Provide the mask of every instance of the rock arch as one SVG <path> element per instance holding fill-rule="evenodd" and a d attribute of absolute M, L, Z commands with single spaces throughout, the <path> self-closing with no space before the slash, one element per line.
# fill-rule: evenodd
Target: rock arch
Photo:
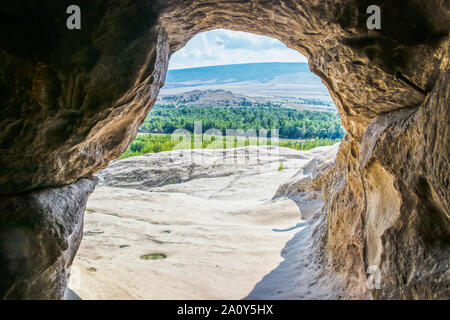
<path fill-rule="evenodd" d="M 225 28 L 262 34 L 276 38 L 307 56 L 311 70 L 322 78 L 338 107 L 344 126 L 349 133 L 342 143 L 335 167 L 324 184 L 327 200 L 323 210 L 323 222 L 318 231 L 322 239 L 317 251 L 336 272 L 346 276 L 342 290 L 352 297 L 397 298 L 448 298 L 449 237 L 450 233 L 449 205 L 448 134 L 449 112 L 449 37 L 450 16 L 447 2 L 438 0 L 362 0 L 317 1 L 313 0 L 224 0 L 212 1 L 138 0 L 98 1 L 78 0 L 82 15 L 82 30 L 66 30 L 65 13 L 70 1 L 20 2 L 3 6 L 0 12 L 0 102 L 2 109 L 0 137 L 0 262 L 2 274 L 0 293 L 3 298 L 63 298 L 67 272 L 81 239 L 81 220 L 86 200 L 95 185 L 92 175 L 122 153 L 135 136 L 163 84 L 170 54 L 181 47 L 197 33 L 216 28 Z M 370 292 L 365 285 L 366 270 L 375 254 L 382 274 L 383 290 Z M 380 5 L 382 15 L 382 30 L 368 30 L 366 8 L 374 4 Z M 393 201 L 393 205 L 380 205 L 379 201 Z M 385 190 L 394 190 L 394 196 Z"/>

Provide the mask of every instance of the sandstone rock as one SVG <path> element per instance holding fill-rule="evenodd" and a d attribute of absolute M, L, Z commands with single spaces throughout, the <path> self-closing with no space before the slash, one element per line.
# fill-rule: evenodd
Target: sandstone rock
<path fill-rule="evenodd" d="M 367 267 L 377 266 L 381 274 L 381 290 L 372 290 L 371 296 L 375 298 L 418 299 L 429 298 L 447 299 L 449 295 L 450 275 L 449 271 L 450 257 L 448 248 L 450 229 L 448 198 L 448 167 L 448 142 L 447 126 L 442 124 L 449 122 L 448 106 L 449 102 L 449 72 L 443 74 L 433 91 L 419 108 L 406 109 L 380 116 L 373 120 L 360 144 L 347 138 L 342 142 L 332 177 L 327 182 L 324 211 L 328 216 L 328 229 L 326 233 L 326 247 L 324 251 L 335 270 L 346 274 L 348 290 L 359 291 L 363 294 L 367 289 L 365 283 Z M 355 147 L 360 149 L 359 159 L 347 158 L 356 155 Z"/>
<path fill-rule="evenodd" d="M 204 149 L 202 157 L 193 163 L 179 156 L 189 154 L 190 150 L 164 152 L 129 158 L 115 162 L 98 174 L 100 181 L 87 203 L 84 237 L 74 263 L 70 286 L 83 299 L 238 299 L 246 297 L 256 286 L 266 288 L 263 278 L 285 260 L 279 255 L 289 249 L 291 257 L 301 253 L 311 257 L 313 253 L 308 243 L 315 240 L 310 229 L 291 250 L 284 245 L 306 224 L 305 219 L 321 208 L 322 198 L 298 203 L 287 197 L 272 198 L 279 185 L 288 181 L 305 165 L 310 166 L 315 158 L 332 160 L 338 146 L 328 146 L 302 151 L 285 148 L 250 146 L 228 151 L 227 157 L 223 150 Z M 282 298 L 295 299 L 301 296 L 313 299 L 338 296 L 335 289 L 324 293 L 323 281 L 312 290 L 309 285 L 320 277 L 321 257 L 317 253 L 313 260 L 308 258 L 309 268 L 299 271 L 298 259 L 290 259 L 285 274 L 279 273 L 267 290 L 257 290 L 259 298 Z M 140 256 L 154 252 L 166 255 L 167 259 L 150 264 L 141 260 Z M 240 163 L 234 163 L 234 151 L 240 151 L 250 159 L 259 160 Z M 336 279 L 330 271 L 328 280 L 336 284 Z M 178 183 L 169 183 L 177 176 L 181 179 Z M 285 169 L 279 171 L 280 161 Z M 197 158 L 201 150 L 194 150 Z M 297 286 L 300 278 L 303 286 Z M 324 287 L 331 288 L 327 282 Z"/>
<path fill-rule="evenodd" d="M 432 92 L 419 108 L 383 117 L 373 121 L 369 128 L 377 127 L 387 123 L 387 127 L 381 134 L 372 136 L 368 133 L 363 140 L 363 144 L 373 139 L 377 140 L 372 151 L 361 165 L 363 171 L 367 205 L 365 216 L 366 265 L 379 263 L 383 282 L 383 290 L 374 292 L 376 298 L 391 298 L 400 297 L 409 299 L 426 298 L 448 299 L 450 292 L 450 208 L 448 199 L 449 181 L 449 141 L 448 126 L 450 115 L 448 110 L 450 93 L 450 72 L 448 71 L 441 76 Z"/>
<path fill-rule="evenodd" d="M 81 179 L 70 185 L 59 188 L 52 188 L 30 192 L 17 196 L 2 196 L 0 203 L 0 264 L 0 271 L 2 275 L 0 282 L 1 299 L 62 299 L 65 294 L 69 273 L 69 268 L 74 258 L 81 241 L 83 226 L 83 219 L 86 202 L 89 195 L 95 188 L 96 180 Z"/>
<path fill-rule="evenodd" d="M 169 55 L 164 31 L 157 26 L 156 4 L 152 1 L 83 1 L 77 3 L 82 10 L 82 30 L 71 31 L 66 28 L 66 9 L 71 3 L 67 1 L 36 3 L 24 1 L 2 6 L 1 17 L 2 24 L 0 39 L 0 100 L 3 115 L 0 121 L 0 194 L 11 194 L 38 187 L 59 186 L 74 182 L 79 178 L 96 172 L 122 153 L 135 136 L 146 115 L 150 110 L 164 81 Z"/>
<path fill-rule="evenodd" d="M 269 166 L 279 168 L 280 163 L 291 166 L 289 161 L 306 161 L 313 158 L 315 154 L 320 154 L 321 148 L 300 155 L 296 150 L 271 146 L 251 146 L 233 149 L 209 149 L 177 150 L 133 157 L 114 162 L 96 175 L 99 179 L 99 186 L 130 188 L 142 190 L 198 179 L 216 177 L 224 177 L 247 172 L 258 166 L 260 171 Z"/>
<path fill-rule="evenodd" d="M 278 39 L 310 58 L 310 68 L 323 79 L 338 106 L 345 129 L 360 140 L 369 122 L 377 115 L 405 107 L 418 106 L 425 96 L 393 77 L 398 70 L 419 87 L 430 91 L 441 73 L 448 68 L 448 35 L 449 17 L 444 3 L 424 0 L 378 1 L 383 9 L 383 28 L 378 31 L 369 31 L 366 26 L 366 10 L 371 1 L 344 0 L 324 3 L 313 1 L 182 1 L 111 1 L 95 2 L 84 0 L 77 4 L 82 8 L 83 24 L 81 31 L 68 31 L 65 25 L 65 10 L 70 3 L 65 1 L 36 4 L 25 2 L 3 6 L 1 20 L 4 25 L 0 40 L 0 69 L 1 103 L 4 107 L 0 138 L 0 194 L 13 193 L 38 187 L 62 185 L 73 182 L 81 176 L 95 173 L 122 152 L 133 138 L 155 100 L 159 89 L 163 84 L 170 54 L 178 49 L 197 33 L 215 28 L 226 28 L 264 34 Z"/>
<path fill-rule="evenodd" d="M 0 14 L 0 102 L 3 111 L 0 121 L 0 194 L 13 196 L 28 190 L 67 185 L 106 167 L 109 161 L 119 156 L 135 136 L 140 125 L 151 108 L 163 83 L 170 55 L 197 33 L 216 28 L 227 28 L 272 36 L 308 56 L 311 70 L 322 78 L 335 102 L 348 135 L 340 147 L 335 168 L 326 182 L 324 214 L 329 214 L 323 237 L 323 254 L 335 271 L 346 275 L 353 296 L 367 296 L 367 263 L 378 263 L 386 283 L 381 292 L 372 292 L 374 298 L 412 298 L 448 297 L 448 259 L 449 197 L 448 88 L 450 16 L 448 2 L 436 0 L 375 0 L 382 10 L 382 30 L 367 30 L 365 9 L 375 1 L 340 0 L 336 1 L 251 1 L 221 0 L 215 1 L 137 0 L 97 1 L 79 0 L 83 16 L 82 30 L 70 31 L 65 28 L 65 11 L 70 1 L 12 2 L 3 5 Z M 6 221 L 10 213 L 1 211 L 2 218 Z M 408 81 L 398 81 L 400 72 Z"/>
<path fill-rule="evenodd" d="M 286 184 L 281 185 L 278 189 L 274 197 L 277 197 L 283 195 L 295 196 L 298 192 L 307 191 L 321 190 L 328 175 L 335 164 L 336 154 L 339 148 L 339 144 L 336 144 L 324 152 L 322 147 L 315 148 L 308 152 L 310 152 L 317 155 L 310 160 L 291 180 L 291 181 Z"/>

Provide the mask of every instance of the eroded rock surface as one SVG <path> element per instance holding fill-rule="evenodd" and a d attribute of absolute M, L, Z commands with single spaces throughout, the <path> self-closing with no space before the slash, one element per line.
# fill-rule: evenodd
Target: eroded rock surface
<path fill-rule="evenodd" d="M 1 193 L 12 193 L 38 187 L 61 185 L 73 182 L 81 176 L 95 173 L 122 152 L 135 136 L 139 127 L 155 100 L 159 89 L 163 84 L 170 54 L 178 49 L 197 33 L 215 28 L 226 28 L 264 34 L 278 39 L 310 58 L 310 68 L 323 79 L 338 107 L 345 127 L 352 136 L 361 139 L 368 124 L 377 115 L 402 108 L 421 105 L 425 97 L 419 92 L 395 79 L 394 72 L 401 72 L 416 85 L 427 91 L 432 90 L 440 74 L 448 69 L 448 44 L 449 16 L 445 1 L 374 1 L 382 7 L 383 25 L 382 30 L 368 30 L 366 9 L 373 1 L 343 0 L 323 3 L 315 1 L 165 1 L 127 0 L 94 2 L 85 0 L 78 3 L 82 11 L 82 30 L 69 31 L 65 24 L 68 1 L 33 3 L 23 1 L 2 6 L 1 14 L 0 61 L 1 104 L 3 108 L 0 139 Z"/>
<path fill-rule="evenodd" d="M 372 290 L 371 295 L 375 298 L 403 298 L 407 299 L 428 298 L 448 299 L 449 295 L 450 276 L 449 271 L 450 258 L 449 249 L 449 222 L 448 191 L 441 190 L 448 187 L 448 135 L 441 121 L 448 124 L 448 103 L 449 89 L 447 72 L 442 77 L 434 90 L 422 106 L 380 116 L 372 122 L 360 144 L 347 138 L 341 145 L 336 168 L 328 181 L 325 211 L 328 215 L 328 229 L 326 233 L 326 251 L 334 268 L 347 274 L 349 285 L 362 284 L 358 289 L 361 293 L 366 291 L 363 282 L 367 268 L 374 266 L 380 269 L 382 284 L 381 290 Z M 356 154 L 354 148 L 360 149 L 359 158 L 349 162 L 347 156 Z"/>
<path fill-rule="evenodd" d="M 84 299 L 239 299 L 247 297 L 296 299 L 301 297 L 313 299 L 338 297 L 339 290 L 329 290 L 332 284 L 337 288 L 341 280 L 331 272 L 324 270 L 321 257 L 314 252 L 312 242 L 321 242 L 313 237 L 314 224 L 304 221 L 322 208 L 323 198 L 312 189 L 303 191 L 305 198 L 311 192 L 311 199 L 297 202 L 289 195 L 280 194 L 273 199 L 278 186 L 300 176 L 305 186 L 315 179 L 303 169 L 318 159 L 333 163 L 338 145 L 303 151 L 272 147 L 247 147 L 229 151 L 229 157 L 224 157 L 224 150 L 205 150 L 200 158 L 200 150 L 195 150 L 196 162 L 179 154 L 190 154 L 190 150 L 164 152 L 129 158 L 115 162 L 99 173 L 100 183 L 88 200 L 85 221 L 84 237 L 74 263 L 70 287 Z M 234 151 L 242 151 L 251 159 L 260 160 L 243 163 L 234 163 Z M 141 255 L 163 253 L 165 258 L 152 261 L 141 259 Z M 310 266 L 299 270 L 298 258 L 301 253 Z M 329 281 L 319 281 L 327 271 Z M 149 185 L 150 178 L 155 178 L 155 185 Z M 179 176 L 183 179 L 174 182 L 174 176 Z M 141 175 L 130 174 L 132 168 Z M 322 224 L 327 220 L 319 215 Z M 279 171 L 280 161 L 284 169 Z M 165 164 L 161 171 L 161 163 Z"/>
<path fill-rule="evenodd" d="M 335 168 L 326 181 L 325 194 L 328 198 L 322 214 L 327 214 L 326 228 L 322 228 L 323 254 L 334 271 L 347 277 L 347 283 L 354 296 L 381 298 L 448 298 L 448 271 L 449 197 L 448 89 L 450 13 L 447 0 L 420 0 L 256 1 L 175 1 L 122 0 L 98 1 L 79 0 L 83 15 L 82 30 L 68 31 L 65 25 L 67 1 L 17 1 L 2 5 L 0 11 L 0 104 L 2 108 L 0 140 L 0 195 L 14 195 L 29 190 L 67 185 L 106 167 L 110 160 L 117 158 L 135 136 L 138 128 L 151 108 L 163 83 L 170 55 L 197 33 L 216 28 L 227 28 L 272 36 L 308 56 L 311 70 L 322 78 L 335 102 L 348 135 L 340 147 Z M 385 282 L 380 291 L 367 292 L 365 270 L 373 263 L 378 264 Z M 374 4 L 380 5 L 382 15 L 382 30 L 368 30 L 366 8 Z"/>
<path fill-rule="evenodd" d="M 71 265 L 81 241 L 83 228 L 83 219 L 87 198 L 94 189 L 96 184 L 96 180 L 82 179 L 75 183 L 61 188 L 50 188 L 23 194 L 19 196 L 6 196 L 0 198 L 0 210 L 2 214 L 0 218 L 0 269 L 2 276 L 0 280 L 0 291 L 2 299 L 62 299 L 65 294 Z"/>

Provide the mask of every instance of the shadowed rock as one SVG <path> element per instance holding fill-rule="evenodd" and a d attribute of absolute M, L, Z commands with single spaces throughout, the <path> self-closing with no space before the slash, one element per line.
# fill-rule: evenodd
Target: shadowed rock
<path fill-rule="evenodd" d="M 0 206 L 0 259 L 0 271 L 2 275 L 0 282 L 0 291 L 2 299 L 62 299 L 65 293 L 69 274 L 69 268 L 75 256 L 82 238 L 84 209 L 88 196 L 94 189 L 97 181 L 86 179 L 81 179 L 75 183 L 61 188 L 52 188 L 26 193 L 19 196 L 1 197 Z"/>

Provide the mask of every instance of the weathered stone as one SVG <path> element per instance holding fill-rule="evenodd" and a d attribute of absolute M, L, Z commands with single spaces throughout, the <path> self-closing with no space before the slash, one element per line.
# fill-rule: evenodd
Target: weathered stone
<path fill-rule="evenodd" d="M 449 140 L 448 127 L 450 116 L 448 109 L 450 99 L 450 72 L 446 71 L 439 79 L 435 87 L 426 100 L 419 108 L 383 117 L 374 121 L 370 127 L 384 126 L 382 122 L 387 122 L 387 127 L 377 138 L 367 135 L 362 141 L 376 139 L 375 147 L 370 155 L 366 155 L 368 161 L 361 166 L 364 175 L 367 205 L 366 212 L 366 264 L 379 264 L 382 272 L 383 290 L 374 292 L 377 298 L 391 298 L 400 297 L 409 299 L 426 298 L 448 299 L 450 295 L 450 249 L 449 162 Z M 369 239 L 369 230 L 376 228 L 377 232 L 375 238 Z"/>
<path fill-rule="evenodd" d="M 325 186 L 327 223 L 323 231 L 323 254 L 336 272 L 346 275 L 351 297 L 368 297 L 366 268 L 372 263 L 379 264 L 385 282 L 382 290 L 369 293 L 376 298 L 449 298 L 448 279 L 449 190 L 448 89 L 450 15 L 448 2 L 436 0 L 350 0 L 328 1 L 302 0 L 252 1 L 220 0 L 176 1 L 120 0 L 98 1 L 79 0 L 82 13 L 82 30 L 70 31 L 65 27 L 65 11 L 71 1 L 9 2 L 0 8 L 0 104 L 2 111 L 0 122 L 0 194 L 11 195 L 38 188 L 64 186 L 96 172 L 122 153 L 132 140 L 155 100 L 164 79 L 170 55 L 197 33 L 217 28 L 227 28 L 272 36 L 307 56 L 311 70 L 322 78 L 337 106 L 344 126 L 349 133 L 341 145 L 335 168 L 330 174 Z M 366 8 L 374 3 L 381 7 L 382 29 L 368 31 Z M 2 220 L 11 216 L 7 211 L 1 210 Z"/>
<path fill-rule="evenodd" d="M 446 72 L 440 78 L 434 89 L 419 108 L 405 109 L 379 116 L 371 122 L 360 144 L 345 138 L 341 146 L 333 176 L 328 181 L 325 198 L 328 202 L 324 207 L 324 213 L 328 214 L 328 228 L 325 234 L 327 247 L 324 251 L 336 271 L 347 274 L 348 291 L 368 291 L 365 285 L 367 267 L 377 266 L 381 273 L 381 290 L 374 290 L 370 293 L 373 298 L 433 299 L 447 299 L 450 295 L 450 250 L 450 226 L 448 193 L 449 179 L 449 136 L 447 132 L 449 120 L 449 84 L 450 72 Z M 359 150 L 359 158 L 352 158 Z"/>
<path fill-rule="evenodd" d="M 0 103 L 2 110 L 0 140 L 0 194 L 16 193 L 38 187 L 59 186 L 67 184 L 107 166 L 108 162 L 121 154 L 132 140 L 154 102 L 165 77 L 169 55 L 164 31 L 156 25 L 157 13 L 153 1 L 94 1 L 84 0 L 77 3 L 81 7 L 82 29 L 71 31 L 66 28 L 66 8 L 72 3 L 68 1 L 50 1 L 38 3 L 23 1 L 5 4 L 0 11 Z"/>
<path fill-rule="evenodd" d="M 81 241 L 83 226 L 83 219 L 86 202 L 89 195 L 95 188 L 96 180 L 81 179 L 70 185 L 59 188 L 51 188 L 27 193 L 16 196 L 5 196 L 0 198 L 0 262 L 0 272 L 2 276 L 0 280 L 0 294 L 2 299 L 63 299 L 65 292 L 69 273 L 68 269 L 72 263 Z"/>

